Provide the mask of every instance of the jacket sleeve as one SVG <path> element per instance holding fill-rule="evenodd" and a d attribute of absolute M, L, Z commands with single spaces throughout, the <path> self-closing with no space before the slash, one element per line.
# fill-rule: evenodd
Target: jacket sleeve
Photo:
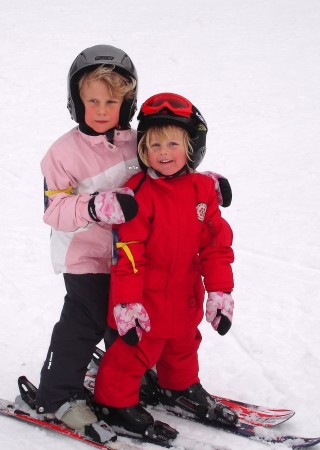
<path fill-rule="evenodd" d="M 199 254 L 200 258 L 201 270 L 204 280 L 205 287 L 207 292 L 221 291 L 222 292 L 231 292 L 234 285 L 232 269 L 231 265 L 234 260 L 234 254 L 231 247 L 233 238 L 233 233 L 228 223 L 221 217 L 221 213 L 218 206 L 216 194 L 212 188 L 209 198 L 203 229 Z"/>
<path fill-rule="evenodd" d="M 79 228 L 83 228 L 88 226 L 89 222 L 93 222 L 88 213 L 88 203 L 90 199 L 90 194 L 77 194 L 78 183 L 64 168 L 62 163 L 54 158 L 50 150 L 41 163 L 41 167 L 45 180 L 45 200 L 46 208 L 43 219 L 45 223 L 57 230 L 67 232 L 74 231 Z"/>
<path fill-rule="evenodd" d="M 111 268 L 111 293 L 109 302 L 111 310 L 116 304 L 136 302 L 143 303 L 142 298 L 146 260 L 145 253 L 145 243 L 149 233 L 151 217 L 151 203 L 144 185 L 135 195 L 138 205 L 138 212 L 134 219 L 130 221 L 114 227 L 118 238 L 117 261 Z M 135 187 L 130 181 L 125 185 L 133 189 Z"/>

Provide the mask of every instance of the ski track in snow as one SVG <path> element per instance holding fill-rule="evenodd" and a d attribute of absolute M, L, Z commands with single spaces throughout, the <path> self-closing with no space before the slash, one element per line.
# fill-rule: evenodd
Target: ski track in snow
<path fill-rule="evenodd" d="M 11 0 L 2 10 L 0 17 L 1 154 L 0 164 L 1 226 L 0 278 L 1 282 L 0 347 L 2 361 L 0 398 L 14 399 L 17 394 L 17 377 L 24 374 L 37 385 L 53 325 L 59 317 L 64 294 L 62 278 L 53 274 L 49 254 L 49 228 L 42 223 L 43 203 L 42 180 L 39 163 L 50 145 L 60 136 L 74 126 L 66 107 L 66 78 L 71 62 L 82 49 L 100 43 L 107 43 L 124 49 L 133 58 L 139 74 L 139 106 L 148 96 L 161 91 L 177 92 L 189 98 L 198 106 L 208 123 L 207 154 L 199 170 L 213 170 L 228 176 L 233 189 L 233 204 L 222 212 L 234 230 L 235 315 L 233 327 L 225 337 L 218 336 L 204 320 L 200 327 L 203 337 L 199 353 L 201 380 L 206 389 L 215 394 L 263 405 L 295 409 L 296 415 L 278 428 L 285 433 L 313 436 L 320 435 L 319 418 L 320 390 L 320 332 L 320 259 L 319 228 L 320 156 L 319 152 L 320 80 L 320 4 L 318 0 L 198 0 L 197 5 L 182 0 L 154 2 L 125 0 L 116 4 L 100 0 L 93 3 L 87 0 L 43 2 L 39 0 Z M 0 416 L 0 447 L 7 450 L 77 449 L 85 448 L 82 443 Z M 170 424 L 195 439 L 234 450 L 260 450 L 267 446 L 170 416 Z M 149 450 L 153 447 L 147 444 L 142 447 Z"/>

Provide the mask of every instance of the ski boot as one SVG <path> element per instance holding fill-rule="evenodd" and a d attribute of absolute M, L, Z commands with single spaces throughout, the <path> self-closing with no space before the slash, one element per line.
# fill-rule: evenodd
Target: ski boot
<path fill-rule="evenodd" d="M 89 426 L 97 422 L 97 417 L 89 407 L 84 399 L 73 399 L 69 401 L 64 403 L 54 414 L 57 419 L 64 423 L 69 427 L 73 429 L 78 430 L 83 432 L 85 426 Z"/>
<path fill-rule="evenodd" d="M 140 402 L 144 405 L 150 405 L 155 406 L 160 403 L 160 394 L 161 396 L 158 380 L 157 374 L 154 370 L 150 369 L 151 370 L 146 371 L 141 381 L 139 394 Z"/>
<path fill-rule="evenodd" d="M 160 401 L 165 406 L 168 411 L 176 412 L 182 415 L 186 415 L 208 422 L 214 421 L 226 425 L 234 425 L 238 422 L 238 417 L 235 411 L 215 401 L 208 392 L 204 389 L 200 383 L 196 383 L 184 390 L 178 390 L 160 389 Z M 183 410 L 182 414 L 178 409 Z"/>
<path fill-rule="evenodd" d="M 152 415 L 139 404 L 129 407 L 118 408 L 95 404 L 95 412 L 100 419 L 109 423 L 115 430 L 119 434 L 132 435 L 137 435 L 147 441 L 164 444 L 177 437 L 178 432 L 167 424 L 159 421 L 154 421 Z"/>
<path fill-rule="evenodd" d="M 98 421 L 98 419 L 87 403 L 85 399 L 73 399 L 68 402 L 66 402 L 56 411 L 52 413 L 45 412 L 43 408 L 36 405 L 36 400 L 37 388 L 24 376 L 18 377 L 18 383 L 20 394 L 16 400 L 17 404 L 21 405 L 25 404 L 27 408 L 29 408 L 42 420 L 49 422 L 61 422 L 70 428 L 99 444 L 103 444 L 109 441 L 115 441 L 117 437 L 114 431 L 110 428 L 108 424 L 102 421 Z"/>
<path fill-rule="evenodd" d="M 158 405 L 160 400 L 160 391 L 157 374 L 155 370 L 151 369 L 147 370 L 141 380 L 140 391 L 140 402 L 144 405 Z M 92 391 L 94 390 L 95 378 L 100 364 L 105 352 L 96 346 L 94 353 L 93 351 L 92 359 L 89 365 L 87 374 L 85 382 L 86 387 Z"/>

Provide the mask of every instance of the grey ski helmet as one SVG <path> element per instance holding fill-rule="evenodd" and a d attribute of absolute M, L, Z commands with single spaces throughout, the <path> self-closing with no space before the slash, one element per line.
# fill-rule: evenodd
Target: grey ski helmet
<path fill-rule="evenodd" d="M 187 162 L 189 167 L 196 169 L 202 161 L 206 152 L 206 137 L 208 129 L 206 122 L 198 109 L 187 99 L 177 94 L 169 93 L 160 93 L 149 98 L 142 104 L 137 118 L 138 122 L 138 143 L 147 129 L 154 126 L 173 125 L 179 126 L 185 129 L 188 133 L 191 139 L 192 153 L 192 161 Z M 142 170 L 146 170 L 147 168 L 138 156 L 139 162 Z"/>
<path fill-rule="evenodd" d="M 114 67 L 115 72 L 129 79 L 135 79 L 138 84 L 138 78 L 136 70 L 132 61 L 128 55 L 122 50 L 110 45 L 97 45 L 83 50 L 75 59 L 70 68 L 68 76 L 68 101 L 67 106 L 72 119 L 78 123 L 84 123 L 84 107 L 80 97 L 78 85 L 79 80 L 85 72 L 93 70 L 97 67 L 103 65 Z M 136 110 L 137 96 L 137 85 L 135 91 L 133 98 L 125 99 L 121 105 L 119 123 L 120 127 L 124 129 L 129 128 L 129 124 Z"/>

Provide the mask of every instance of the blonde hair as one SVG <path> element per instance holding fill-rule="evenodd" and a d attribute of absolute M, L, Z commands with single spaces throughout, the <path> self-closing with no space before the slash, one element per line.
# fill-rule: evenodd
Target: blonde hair
<path fill-rule="evenodd" d="M 138 154 L 141 160 L 145 166 L 150 167 L 148 160 L 148 149 L 150 146 L 151 136 L 154 135 L 161 139 L 164 138 L 171 138 L 171 135 L 175 130 L 180 129 L 183 131 L 183 142 L 186 152 L 187 160 L 192 161 L 193 149 L 191 143 L 191 139 L 187 131 L 181 127 L 173 125 L 164 125 L 162 126 L 153 126 L 147 129 L 140 140 L 138 146 Z"/>
<path fill-rule="evenodd" d="M 136 86 L 136 81 L 132 78 L 129 79 L 115 72 L 113 66 L 99 66 L 99 67 L 90 72 L 85 73 L 80 79 L 78 84 L 80 97 L 85 83 L 88 83 L 94 81 L 101 80 L 105 82 L 109 90 L 110 94 L 112 98 L 124 97 L 125 99 L 129 99 L 133 97 Z"/>

